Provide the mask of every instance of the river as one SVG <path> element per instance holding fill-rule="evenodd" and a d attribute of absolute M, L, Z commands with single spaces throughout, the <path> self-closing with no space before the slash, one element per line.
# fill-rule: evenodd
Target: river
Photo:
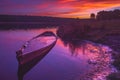
<path fill-rule="evenodd" d="M 28 72 L 24 75 L 24 80 L 105 80 L 105 76 L 114 71 L 110 64 L 109 64 L 111 61 L 111 55 L 108 53 L 112 50 L 109 47 L 98 44 L 95 44 L 91 42 L 87 41 L 82 46 L 76 47 L 74 45 L 70 44 L 65 45 L 63 40 L 62 42 L 62 40 L 58 38 L 57 42 L 52 50 L 36 65 Z M 18 68 L 18 63 L 16 57 L 16 52 L 26 41 L 43 32 L 47 31 L 51 31 L 56 32 L 56 29 L 54 28 L 50 29 L 44 29 L 20 30 L 6 30 L 0 31 L 0 80 L 18 80 L 18 74 L 17 76 Z M 85 54 L 83 51 L 83 47 L 85 47 Z"/>

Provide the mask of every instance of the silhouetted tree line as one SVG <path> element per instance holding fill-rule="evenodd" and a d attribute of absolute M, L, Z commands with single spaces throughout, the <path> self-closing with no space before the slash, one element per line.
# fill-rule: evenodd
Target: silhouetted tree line
<path fill-rule="evenodd" d="M 120 10 L 118 9 L 116 9 L 112 11 L 101 11 L 97 13 L 96 19 L 99 20 L 109 20 L 116 19 L 120 19 Z"/>
<path fill-rule="evenodd" d="M 0 15 L 0 22 L 56 22 L 54 23 L 59 22 L 63 22 L 61 23 L 68 21 L 73 21 L 77 19 L 69 18 L 63 18 L 55 17 L 41 16 L 34 16 L 20 15 Z"/>
<path fill-rule="evenodd" d="M 79 21 L 79 19 L 69 18 L 63 18 L 55 17 L 41 16 L 34 16 L 20 15 L 0 15 L 0 29 L 25 29 L 40 28 L 46 28 L 51 27 L 49 28 L 54 27 L 55 27 L 63 25 L 69 23 Z"/>

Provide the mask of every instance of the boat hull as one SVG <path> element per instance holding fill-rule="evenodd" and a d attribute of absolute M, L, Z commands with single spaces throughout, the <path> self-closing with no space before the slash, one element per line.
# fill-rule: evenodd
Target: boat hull
<path fill-rule="evenodd" d="M 27 62 L 31 61 L 36 58 L 39 57 L 44 57 L 54 46 L 56 42 L 55 40 L 53 43 L 47 46 L 35 51 L 25 54 L 24 55 L 20 54 L 21 51 L 16 52 L 21 55 L 17 56 L 18 61 L 20 65 L 26 64 Z"/>
<path fill-rule="evenodd" d="M 33 60 L 34 59 L 38 57 L 41 57 L 45 55 L 53 48 L 56 43 L 57 39 L 56 35 L 52 32 L 48 31 L 47 31 L 43 33 L 35 37 L 34 37 L 28 41 L 23 45 L 21 49 L 16 52 L 17 55 L 16 56 L 19 64 L 22 65 L 28 63 L 28 62 Z M 54 35 L 55 39 L 52 43 L 51 43 L 45 47 L 43 47 L 39 49 L 39 48 L 33 51 L 29 52 L 25 54 L 24 51 L 25 51 L 28 44 L 34 40 L 39 38 L 44 36 L 46 37 L 47 36 L 52 36 L 53 37 Z M 35 44 L 37 45 L 39 44 L 37 43 Z M 34 48 L 35 45 L 32 47 Z M 40 43 L 39 45 L 41 45 Z"/>

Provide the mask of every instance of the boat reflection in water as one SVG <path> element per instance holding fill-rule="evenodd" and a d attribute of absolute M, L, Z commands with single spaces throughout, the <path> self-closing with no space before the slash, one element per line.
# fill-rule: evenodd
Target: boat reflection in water
<path fill-rule="evenodd" d="M 56 43 L 57 39 L 56 35 L 52 32 L 48 31 L 47 31 L 43 33 L 35 37 L 34 37 L 30 40 L 25 43 L 21 48 L 21 49 L 16 52 L 17 56 L 18 64 L 19 62 L 18 67 L 18 80 L 23 80 L 24 75 L 30 70 L 43 58 L 44 58 L 44 57 L 48 52 L 49 54 L 49 51 L 53 48 Z"/>

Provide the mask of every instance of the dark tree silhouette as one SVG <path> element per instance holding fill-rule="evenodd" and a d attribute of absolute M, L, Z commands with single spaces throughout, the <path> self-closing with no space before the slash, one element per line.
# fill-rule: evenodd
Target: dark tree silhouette
<path fill-rule="evenodd" d="M 109 20 L 116 19 L 120 19 L 120 10 L 118 9 L 116 9 L 112 11 L 102 11 L 98 12 L 96 18 L 99 20 Z"/>
<path fill-rule="evenodd" d="M 91 19 L 95 19 L 95 14 L 93 13 L 91 13 L 90 16 Z"/>

